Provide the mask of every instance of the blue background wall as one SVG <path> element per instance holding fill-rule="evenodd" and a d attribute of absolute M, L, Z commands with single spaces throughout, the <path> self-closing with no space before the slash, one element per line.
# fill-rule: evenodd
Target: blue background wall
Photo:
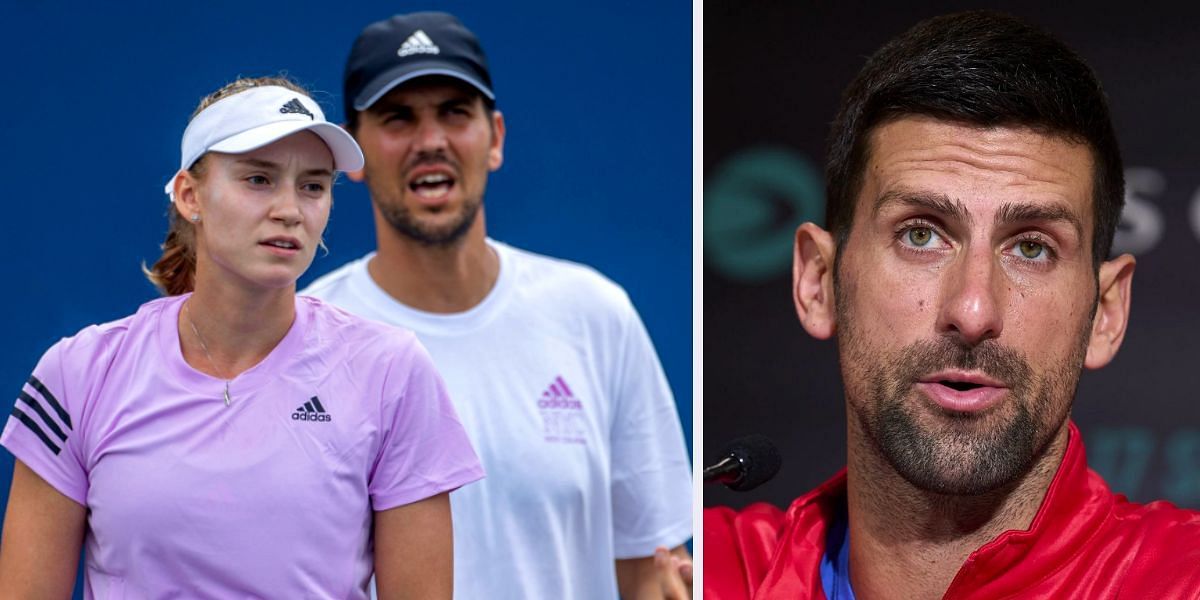
<path fill-rule="evenodd" d="M 2 301 L 4 342 L 0 349 L 0 381 L 13 399 L 44 349 L 89 324 L 120 318 L 157 294 L 138 268 L 156 259 L 165 231 L 167 201 L 161 188 L 178 166 L 180 136 L 198 99 L 239 75 L 258 76 L 284 71 L 312 90 L 330 118 L 341 120 L 341 72 L 349 46 L 364 25 L 397 12 L 432 9 L 454 12 L 480 37 L 489 56 L 499 104 L 508 125 L 505 165 L 491 178 L 485 201 L 490 235 L 517 246 L 593 265 L 627 289 L 649 328 L 676 396 L 689 445 L 691 441 L 692 356 L 691 265 L 691 9 L 683 0 L 605 3 L 581 7 L 559 2 L 444 2 L 431 5 L 370 1 L 338 3 L 312 1 L 79 3 L 18 1 L 0 6 L 1 129 L 0 162 L 4 167 L 1 278 L 9 288 Z M 335 205 L 326 237 L 331 253 L 315 262 L 300 285 L 374 248 L 374 237 L 366 188 L 344 180 L 335 190 Z M 0 504 L 6 504 L 12 456 L 0 451 Z"/>

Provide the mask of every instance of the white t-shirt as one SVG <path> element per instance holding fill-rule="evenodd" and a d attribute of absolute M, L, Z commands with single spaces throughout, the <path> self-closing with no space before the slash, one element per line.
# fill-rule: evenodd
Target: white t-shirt
<path fill-rule="evenodd" d="M 691 537 L 691 477 L 682 431 L 671 393 L 645 328 L 624 291 L 591 268 L 526 252 L 489 239 L 500 260 L 499 280 L 483 302 L 462 314 L 434 314 L 415 310 L 396 301 L 374 283 L 366 269 L 370 254 L 321 278 L 304 291 L 359 315 L 415 330 L 445 380 L 453 402 L 489 477 L 453 494 L 455 594 L 459 599 L 561 599 L 617 597 L 614 559 L 650 556 L 657 545 L 678 546 Z"/>
<path fill-rule="evenodd" d="M 365 598 L 373 566 L 372 513 L 423 499 L 479 479 L 483 474 L 430 359 L 411 333 L 359 318 L 311 298 L 296 298 L 293 326 L 266 358 L 230 381 L 231 404 L 223 402 L 224 381 L 194 370 L 181 355 L 177 323 L 185 295 L 152 300 L 130 317 L 85 329 L 48 349 L 21 391 L 0 442 L 55 489 L 88 509 L 84 598 Z"/>

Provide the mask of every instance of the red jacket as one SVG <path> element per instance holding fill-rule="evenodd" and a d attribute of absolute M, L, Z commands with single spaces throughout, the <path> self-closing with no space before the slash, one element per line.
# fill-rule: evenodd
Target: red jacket
<path fill-rule="evenodd" d="M 1140 505 L 1112 493 L 1096 473 L 1088 469 L 1080 434 L 1072 422 L 1065 456 L 1028 531 L 1009 530 L 970 554 L 952 582 L 943 599 L 1012 599 L 1200 599 L 1200 513 L 1180 509 L 1161 501 Z M 704 599 L 709 600 L 774 599 L 824 599 L 819 565 L 824 552 L 827 528 L 838 509 L 846 506 L 846 475 L 845 471 L 793 502 L 786 513 L 761 502 L 738 512 L 723 506 L 704 510 Z"/>

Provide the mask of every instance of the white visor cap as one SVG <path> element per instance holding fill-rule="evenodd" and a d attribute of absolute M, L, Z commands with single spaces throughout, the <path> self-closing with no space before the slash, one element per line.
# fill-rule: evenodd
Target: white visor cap
<path fill-rule="evenodd" d="M 259 86 L 224 98 L 210 105 L 193 118 L 186 128 L 182 139 L 180 171 L 188 169 L 205 153 L 211 151 L 233 154 L 245 153 L 263 147 L 299 131 L 311 131 L 322 139 L 330 149 L 336 170 L 351 171 L 362 169 L 364 162 L 362 151 L 352 136 L 341 127 L 326 121 L 322 110 L 311 98 L 293 90 L 278 86 Z M 170 195 L 173 191 L 175 176 L 165 185 L 165 192 Z"/>

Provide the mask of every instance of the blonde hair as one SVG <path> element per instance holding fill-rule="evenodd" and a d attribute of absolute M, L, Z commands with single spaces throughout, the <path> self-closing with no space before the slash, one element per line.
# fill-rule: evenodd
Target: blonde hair
<path fill-rule="evenodd" d="M 168 208 L 168 232 L 161 247 L 162 254 L 152 267 L 142 266 L 143 272 L 153 285 L 164 295 L 173 296 L 190 292 L 194 290 L 196 265 L 195 244 L 195 225 L 183 217 L 173 201 Z M 253 88 L 265 86 L 278 86 L 287 88 L 308 96 L 312 95 L 298 84 L 283 76 L 240 78 L 203 98 L 188 120 L 193 119 L 207 107 L 222 99 Z M 207 155 L 203 155 L 187 169 L 197 180 L 203 180 L 205 173 L 205 159 Z"/>

